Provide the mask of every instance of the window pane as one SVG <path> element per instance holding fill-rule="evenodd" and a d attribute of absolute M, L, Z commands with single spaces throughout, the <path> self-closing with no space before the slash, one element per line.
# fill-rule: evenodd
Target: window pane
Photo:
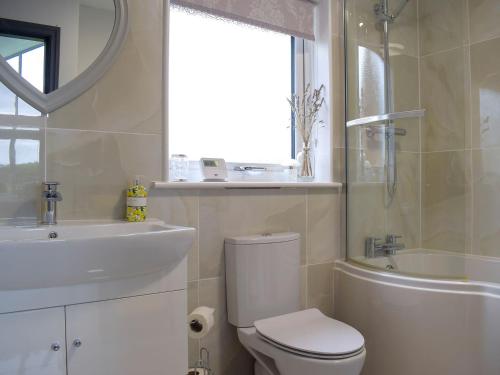
<path fill-rule="evenodd" d="M 15 109 L 16 105 L 16 98 L 15 94 L 11 91 L 2 83 L 0 83 L 0 114 L 7 115 L 15 115 L 16 113 Z"/>
<path fill-rule="evenodd" d="M 191 160 L 203 157 L 221 157 L 233 162 L 246 162 L 279 163 L 289 159 L 291 154 L 290 108 L 286 100 L 290 95 L 292 82 L 291 59 L 291 37 L 289 36 L 207 16 L 197 13 L 189 13 L 172 6 L 170 26 L 170 70 L 169 147 L 170 153 L 185 153 Z"/>
<path fill-rule="evenodd" d="M 37 116 L 41 116 L 41 113 L 30 105 L 20 98 L 18 98 L 18 115 L 27 116 L 32 116 L 36 117 Z"/>
<path fill-rule="evenodd" d="M 16 95 L 2 83 L 0 81 L 0 114 L 7 115 L 16 115 Z M 17 73 L 19 70 L 19 58 L 20 57 L 16 56 L 7 60 L 7 62 Z"/>
<path fill-rule="evenodd" d="M 19 67 L 20 59 L 18 55 L 7 60 L 7 62 L 15 71 L 19 73 Z"/>
<path fill-rule="evenodd" d="M 22 54 L 22 76 L 35 87 L 42 92 L 44 91 L 44 54 L 45 48 L 43 45 L 39 47 L 29 51 Z"/>

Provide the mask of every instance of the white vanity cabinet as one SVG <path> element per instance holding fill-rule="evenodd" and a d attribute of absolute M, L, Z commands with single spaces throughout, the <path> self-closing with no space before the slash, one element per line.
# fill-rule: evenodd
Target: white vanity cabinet
<path fill-rule="evenodd" d="M 184 375 L 188 368 L 186 311 L 187 303 L 186 282 L 187 267 L 184 259 L 175 269 L 157 274 L 146 275 L 130 279 L 49 289 L 0 291 L 0 375 Z"/>
<path fill-rule="evenodd" d="M 186 323 L 186 313 L 184 308 L 178 308 L 186 305 L 185 291 L 180 291 L 70 306 L 66 307 L 67 337 L 68 375 L 178 375 L 185 374 L 187 359 L 183 358 L 187 344 L 187 336 L 182 328 Z"/>
<path fill-rule="evenodd" d="M 73 305 L 62 307 L 4 314 L 0 314 L 0 375 L 180 375 L 186 372 L 186 358 L 187 339 L 185 327 L 186 323 L 186 290 L 176 291 Z"/>
<path fill-rule="evenodd" d="M 0 375 L 66 375 L 65 325 L 65 316 L 64 307 L 13 313 L 0 314 Z"/>

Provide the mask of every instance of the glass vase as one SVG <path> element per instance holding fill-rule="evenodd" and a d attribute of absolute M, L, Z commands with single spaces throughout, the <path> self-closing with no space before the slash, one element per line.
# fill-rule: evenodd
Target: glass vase
<path fill-rule="evenodd" d="M 313 149 L 309 143 L 303 143 L 302 151 L 297 154 L 297 161 L 298 165 L 297 172 L 297 179 L 300 181 L 305 181 L 309 182 L 314 180 L 315 160 L 314 153 Z"/>

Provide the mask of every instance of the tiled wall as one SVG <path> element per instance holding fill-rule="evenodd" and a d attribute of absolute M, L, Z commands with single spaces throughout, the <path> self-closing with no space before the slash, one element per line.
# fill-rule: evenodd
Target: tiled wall
<path fill-rule="evenodd" d="M 286 189 L 284 190 L 221 190 L 181 191 L 158 190 L 153 192 L 150 203 L 155 215 L 170 223 L 197 227 L 197 239 L 189 254 L 188 263 L 189 282 L 188 288 L 189 310 L 201 305 L 216 307 L 216 324 L 214 330 L 205 338 L 199 341 L 189 340 L 191 362 L 195 360 L 200 346 L 207 347 L 210 351 L 214 367 L 218 374 L 251 374 L 251 358 L 238 342 L 235 328 L 227 323 L 225 294 L 224 247 L 224 237 L 269 232 L 295 231 L 301 234 L 302 260 L 301 258 L 302 287 L 301 294 L 303 307 L 317 307 L 328 314 L 332 315 L 332 262 L 340 256 L 341 231 L 340 218 L 341 195 L 333 189 Z"/>
<path fill-rule="evenodd" d="M 28 167 L 0 168 L 7 177 L 0 180 L 0 196 L 6 200 L 0 206 L 0 217 L 10 219 L 25 216 L 35 218 L 39 213 L 40 182 L 45 179 L 60 181 L 64 199 L 59 206 L 59 218 L 64 219 L 109 218 L 119 219 L 123 217 L 125 204 L 123 190 L 134 175 L 141 174 L 148 180 L 160 179 L 161 169 L 161 86 L 162 0 L 128 0 L 130 11 L 130 32 L 121 54 L 109 71 L 93 88 L 74 101 L 33 125 L 33 130 L 16 130 L 12 135 L 20 139 L 36 138 L 39 144 L 32 157 L 37 161 Z M 188 283 L 189 311 L 201 304 L 216 307 L 217 316 L 215 329 L 203 340 L 190 342 L 190 360 L 195 360 L 199 346 L 209 347 L 217 374 L 251 374 L 251 358 L 239 344 L 234 327 L 227 325 L 224 287 L 223 237 L 264 232 L 297 231 L 302 235 L 302 306 L 321 308 L 325 313 L 332 314 L 332 262 L 340 256 L 342 239 L 342 194 L 334 189 L 272 189 L 268 190 L 252 190 L 152 191 L 149 205 L 152 215 L 173 224 L 194 226 L 198 229 L 196 241 L 188 256 Z M 342 48 L 339 17 L 341 9 L 335 0 L 332 17 L 335 25 L 332 42 L 336 50 L 333 69 L 335 76 L 333 97 L 335 178 L 339 181 L 343 178 L 343 133 Z M 22 127 L 27 127 L 26 119 L 20 119 Z M 0 153 L 6 148 L 0 142 Z"/>
<path fill-rule="evenodd" d="M 500 206 L 500 167 L 499 161 L 500 129 L 500 4 L 500 0 L 419 0 L 420 58 L 420 83 L 422 107 L 427 110 L 422 126 L 422 247 L 500 257 L 498 245 L 500 238 L 500 217 L 498 213 Z"/>

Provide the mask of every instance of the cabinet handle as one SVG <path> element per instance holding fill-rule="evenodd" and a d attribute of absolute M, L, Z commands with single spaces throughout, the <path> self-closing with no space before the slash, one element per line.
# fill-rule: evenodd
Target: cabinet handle
<path fill-rule="evenodd" d="M 76 338 L 73 342 L 73 346 L 77 348 L 81 347 L 82 346 L 82 342 L 81 340 L 77 338 L 77 340 Z"/>
<path fill-rule="evenodd" d="M 55 352 L 59 351 L 61 348 L 60 344 L 56 342 L 51 345 L 51 350 Z"/>

